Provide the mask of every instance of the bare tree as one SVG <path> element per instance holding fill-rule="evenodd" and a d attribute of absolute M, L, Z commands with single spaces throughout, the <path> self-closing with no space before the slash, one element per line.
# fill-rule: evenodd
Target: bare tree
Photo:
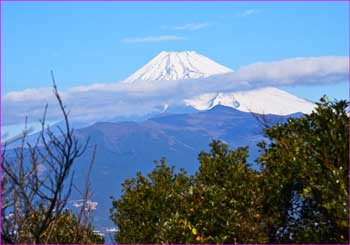
<path fill-rule="evenodd" d="M 58 104 L 64 120 L 64 128 L 57 126 L 59 133 L 55 134 L 50 127 L 46 127 L 46 118 L 48 106 L 46 104 L 41 124 L 41 130 L 34 144 L 27 142 L 28 131 L 26 126 L 20 139 L 21 143 L 20 146 L 14 149 L 15 156 L 9 156 L 6 150 L 6 142 L 2 149 L 2 154 L 1 165 L 3 173 L 2 178 L 2 231 L 1 235 L 2 243 L 48 243 L 53 235 L 60 217 L 64 213 L 73 188 L 77 187 L 73 184 L 74 174 L 72 168 L 74 161 L 84 153 L 88 145 L 88 141 L 81 145 L 75 136 L 74 131 L 70 126 L 67 112 L 57 88 L 52 71 L 53 92 Z M 95 156 L 95 147 L 89 167 L 89 172 L 86 181 L 86 189 L 81 193 L 83 197 L 83 203 L 80 210 L 76 216 L 76 224 L 77 236 L 82 229 L 88 229 L 90 224 L 91 210 L 88 204 L 91 194 L 90 175 Z M 73 238 L 74 244 L 80 241 Z"/>

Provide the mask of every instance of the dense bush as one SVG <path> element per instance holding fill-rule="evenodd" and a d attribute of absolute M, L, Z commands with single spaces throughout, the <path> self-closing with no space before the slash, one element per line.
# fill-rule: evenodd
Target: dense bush
<path fill-rule="evenodd" d="M 314 243 L 346 243 L 348 239 L 348 208 L 349 172 L 348 166 L 349 152 L 349 120 L 346 101 L 330 102 L 324 97 L 318 105 L 315 112 L 297 119 L 291 119 L 285 124 L 274 126 L 265 130 L 265 134 L 270 140 L 271 144 L 261 143 L 262 153 L 258 160 L 262 167 L 262 173 L 264 181 L 264 219 L 268 224 L 270 242 L 295 243 L 309 242 Z"/>

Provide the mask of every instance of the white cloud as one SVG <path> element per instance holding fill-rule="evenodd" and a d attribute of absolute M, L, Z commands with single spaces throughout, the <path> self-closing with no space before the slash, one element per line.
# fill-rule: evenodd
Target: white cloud
<path fill-rule="evenodd" d="M 197 30 L 204 29 L 210 26 L 210 24 L 206 22 L 202 22 L 200 23 L 189 23 L 181 25 L 171 26 L 162 26 L 161 28 L 165 29 L 180 30 L 186 30 L 193 31 Z"/>
<path fill-rule="evenodd" d="M 98 204 L 98 202 L 92 202 L 91 200 L 87 200 L 85 204 L 85 210 L 96 210 L 96 208 Z M 83 206 L 84 204 L 84 200 L 80 199 L 81 200 L 73 200 L 72 202 L 72 206 L 77 207 L 75 208 L 79 208 Z"/>
<path fill-rule="evenodd" d="M 136 38 L 126 38 L 122 39 L 122 42 L 129 43 L 137 43 L 154 42 L 170 41 L 174 41 L 185 40 L 186 38 L 181 36 L 169 35 L 163 35 L 161 36 L 151 36 Z"/>
<path fill-rule="evenodd" d="M 52 93 L 52 88 L 40 88 L 38 89 L 26 89 L 22 91 L 11 92 L 7 93 L 4 97 L 5 100 L 17 101 L 30 100 L 40 100 L 47 99 Z"/>
<path fill-rule="evenodd" d="M 260 13 L 263 11 L 259 9 L 248 9 L 243 11 L 237 14 L 239 15 L 237 16 L 244 17 L 252 15 L 259 13 Z"/>
<path fill-rule="evenodd" d="M 254 81 L 256 82 L 261 81 L 263 84 L 278 85 L 313 84 L 321 84 L 337 82 L 341 80 L 343 81 L 347 80 L 349 62 L 347 57 L 327 56 L 322 57 L 292 58 L 279 61 L 264 63 L 257 63 L 243 67 L 239 71 L 236 78 L 241 80 Z"/>
<path fill-rule="evenodd" d="M 87 86 L 76 87 L 61 93 L 64 101 L 70 111 L 70 117 L 75 120 L 89 121 L 108 120 L 122 116 L 143 115 L 154 112 L 160 112 L 165 104 L 176 105 L 183 103 L 183 99 L 188 99 L 198 95 L 210 92 L 233 92 L 269 86 L 294 85 L 310 85 L 331 84 L 348 80 L 348 73 L 349 61 L 347 57 L 338 57 L 328 56 L 324 57 L 294 58 L 273 62 L 257 63 L 242 67 L 235 72 L 212 76 L 206 78 L 171 81 L 141 81 L 130 84 L 126 83 L 94 84 Z M 51 92 L 51 87 L 42 89 L 29 89 L 19 92 L 13 92 L 6 94 L 3 98 L 3 126 L 23 122 L 25 116 L 30 115 L 31 119 L 39 119 L 42 115 L 45 103 L 49 102 L 48 120 L 58 120 L 61 116 Z"/>

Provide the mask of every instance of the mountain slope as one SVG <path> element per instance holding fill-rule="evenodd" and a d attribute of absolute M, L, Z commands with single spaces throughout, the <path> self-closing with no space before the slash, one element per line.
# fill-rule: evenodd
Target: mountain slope
<path fill-rule="evenodd" d="M 172 52 L 167 52 L 163 51 L 154 58 L 144 66 L 122 82 L 129 83 L 133 83 L 139 80 L 147 81 L 148 80 L 172 80 L 193 79 L 211 76 L 211 75 L 232 72 L 232 70 L 226 67 L 221 65 L 210 59 L 194 51 Z"/>
<path fill-rule="evenodd" d="M 256 144 L 263 139 L 261 123 L 250 113 L 244 112 L 228 107 L 218 105 L 207 111 L 196 112 L 188 114 L 179 114 L 167 115 L 149 119 L 141 122 L 102 122 L 76 131 L 78 139 L 82 142 L 89 137 L 91 145 L 97 144 L 97 151 L 92 178 L 94 196 L 92 200 L 98 202 L 94 220 L 96 225 L 102 232 L 104 227 L 112 225 L 108 217 L 108 210 L 111 206 L 110 195 L 119 196 L 121 192 L 121 184 L 126 178 L 135 176 L 137 171 L 145 173 L 150 172 L 154 166 L 153 161 L 166 157 L 168 161 L 176 166 L 177 170 L 182 167 L 191 173 L 198 169 L 199 164 L 197 159 L 198 153 L 202 150 L 209 150 L 209 143 L 214 139 L 219 139 L 227 143 L 233 148 L 240 146 L 249 146 L 251 163 L 257 155 Z M 87 170 L 86 166 L 90 161 L 92 146 L 76 163 L 76 180 L 83 182 Z M 265 115 L 271 123 L 284 121 L 287 117 L 272 115 Z"/>

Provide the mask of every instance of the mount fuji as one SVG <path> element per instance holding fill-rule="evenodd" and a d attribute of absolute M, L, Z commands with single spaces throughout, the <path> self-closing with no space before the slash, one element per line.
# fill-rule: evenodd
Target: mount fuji
<path fill-rule="evenodd" d="M 166 111 L 171 112 L 172 108 L 176 107 L 179 113 L 179 103 L 184 111 L 188 111 L 188 106 L 200 111 L 211 109 L 217 105 L 222 105 L 234 108 L 244 112 L 251 112 L 261 114 L 287 115 L 299 112 L 309 114 L 314 108 L 314 103 L 298 97 L 280 89 L 273 87 L 265 87 L 250 90 L 230 92 L 223 92 L 219 90 L 208 93 L 201 94 L 197 96 L 180 101 L 177 106 L 168 104 L 162 105 L 164 109 L 162 112 Z M 194 51 L 170 52 L 163 51 L 145 65 L 129 77 L 122 83 L 135 84 L 151 82 L 155 85 L 158 80 L 160 84 L 168 81 L 179 80 L 200 79 L 202 83 L 209 83 L 213 78 L 220 79 L 217 75 L 234 72 L 233 70 L 218 63 Z"/>
<path fill-rule="evenodd" d="M 232 70 L 224 66 L 219 64 L 212 60 L 194 51 L 172 52 L 167 52 L 163 51 L 155 57 L 145 65 L 125 80 L 122 82 L 127 83 L 134 83 L 138 81 L 159 80 L 175 80 L 194 79 L 208 77 L 212 75 L 220 74 L 230 72 L 232 72 Z"/>

